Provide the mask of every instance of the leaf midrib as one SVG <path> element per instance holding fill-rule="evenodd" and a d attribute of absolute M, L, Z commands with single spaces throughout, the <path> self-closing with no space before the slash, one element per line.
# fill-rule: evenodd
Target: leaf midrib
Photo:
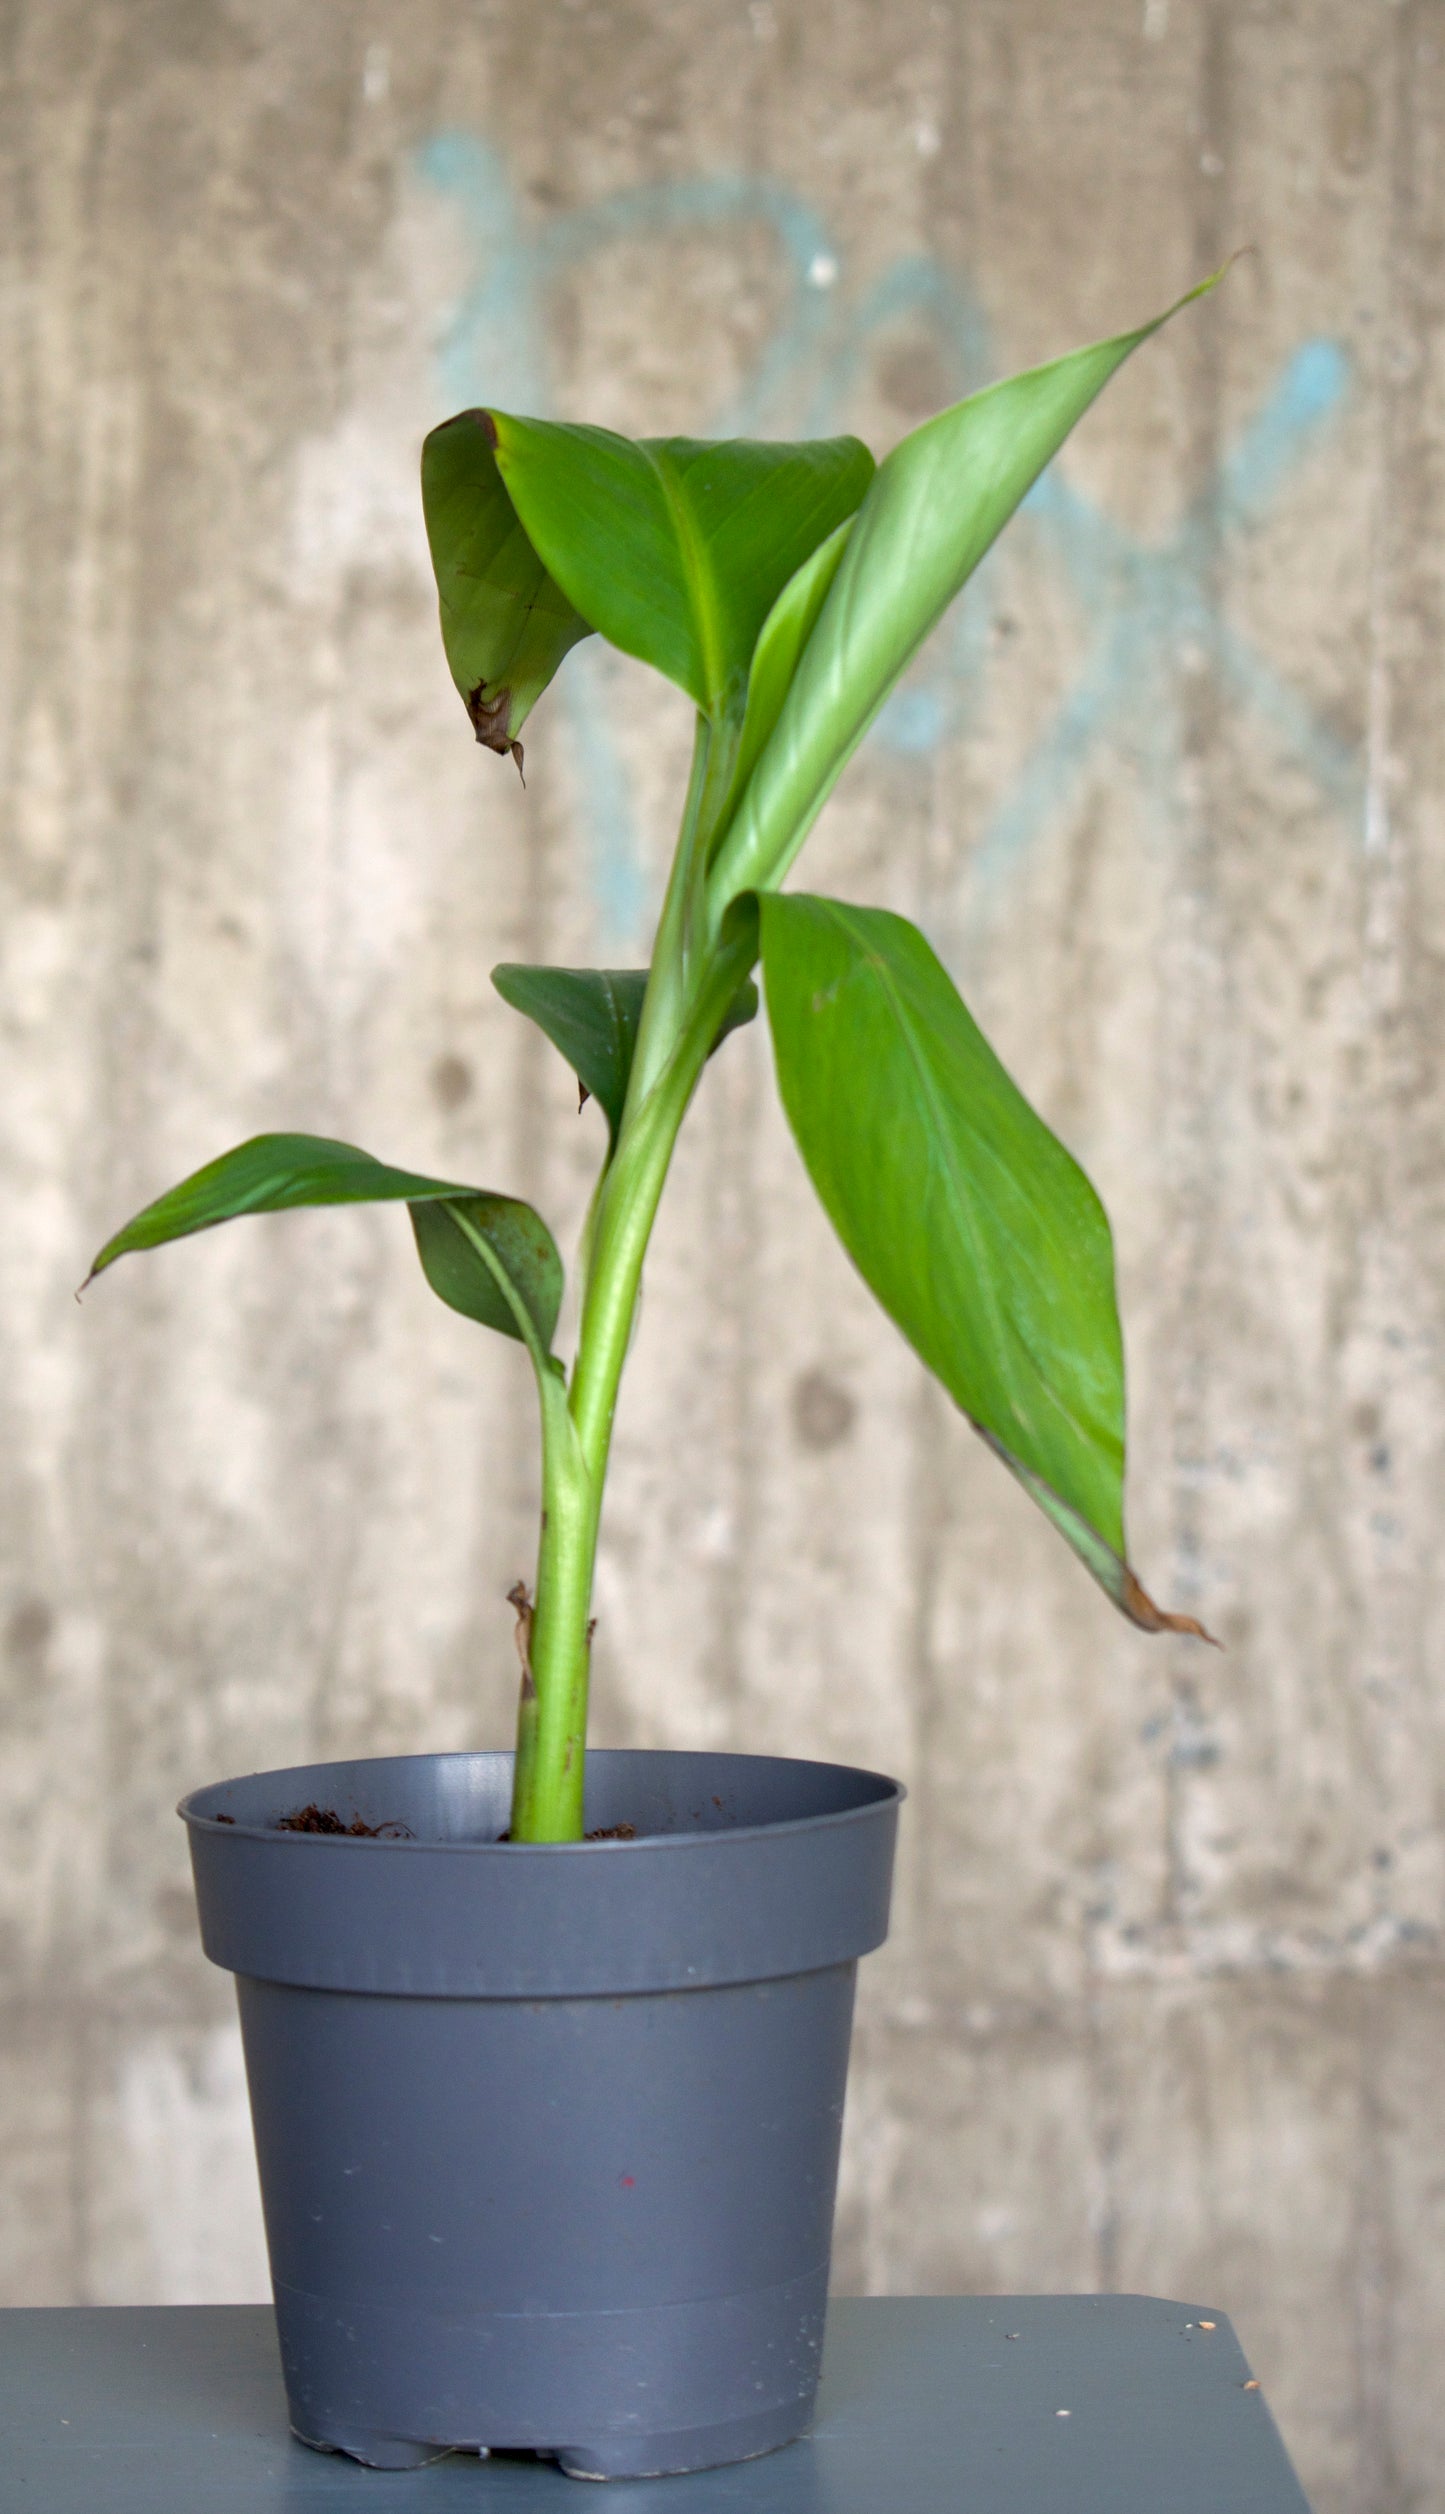
<path fill-rule="evenodd" d="M 704 544 L 680 477 L 672 462 L 655 442 L 641 441 L 638 449 L 651 464 L 666 502 L 682 561 L 699 640 L 707 714 L 713 714 L 724 693 L 725 677 L 722 668 L 722 626 L 715 603 L 710 598 L 713 574 L 707 563 Z"/>

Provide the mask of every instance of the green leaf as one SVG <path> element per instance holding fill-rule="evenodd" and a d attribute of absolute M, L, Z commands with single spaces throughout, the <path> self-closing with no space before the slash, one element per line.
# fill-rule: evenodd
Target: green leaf
<path fill-rule="evenodd" d="M 447 660 L 479 742 L 502 754 L 514 750 L 521 766 L 520 727 L 571 647 L 590 632 L 589 624 L 560 592 L 526 536 L 497 470 L 493 424 L 485 411 L 469 409 L 430 432 L 423 445 L 421 471 L 424 518 L 438 589 L 442 631 Z"/>
<path fill-rule="evenodd" d="M 989 388 L 936 416 L 900 442 L 881 464 L 856 519 L 838 570 L 729 834 L 719 851 L 708 890 L 714 922 L 732 895 L 781 882 L 839 775 L 914 655 L 1078 420 L 1129 354 L 1179 308 L 1139 328 Z M 1218 273 L 1178 302 L 1181 307 L 1216 284 Z"/>
<path fill-rule="evenodd" d="M 827 537 L 789 580 L 777 598 L 758 637 L 750 666 L 745 712 L 730 789 L 718 819 L 714 852 L 724 836 L 753 770 L 774 729 L 801 656 L 836 574 L 854 523 L 850 516 Z"/>
<path fill-rule="evenodd" d="M 577 969 L 504 963 L 491 970 L 492 982 L 503 1000 L 538 1026 L 573 1069 L 583 1090 L 600 1103 L 614 1143 L 622 1113 L 649 971 Z"/>
<path fill-rule="evenodd" d="M 477 1192 L 437 1201 L 410 1200 L 410 1214 L 421 1264 L 430 1287 L 444 1303 L 476 1322 L 527 1341 L 538 1361 L 549 1352 L 562 1297 L 563 1273 L 560 1257 L 545 1223 L 532 1207 L 519 1200 Z"/>
<path fill-rule="evenodd" d="M 860 1272 L 895 1323 L 1126 1614 L 1149 1629 L 1200 1630 L 1152 1605 L 1126 1563 L 1123 1518 L 1124 1384 L 1109 1223 L 1088 1179 L 1022 1096 L 985 1040 L 924 936 L 900 916 L 814 897 L 766 895 L 761 903 L 765 984 L 783 1104 L 818 1195 Z"/>
<path fill-rule="evenodd" d="M 596 1098 L 605 1115 L 614 1146 L 626 1097 L 649 974 L 648 970 L 603 970 L 500 964 L 491 973 L 494 986 L 505 1001 L 535 1023 L 571 1065 L 585 1093 Z M 756 984 L 749 978 L 741 985 L 721 1023 L 711 1053 L 731 1031 L 754 1019 L 759 1000 Z"/>
<path fill-rule="evenodd" d="M 563 1285 L 561 1262 L 547 1227 L 533 1209 L 518 1200 L 388 1167 L 352 1145 L 307 1135 L 265 1134 L 250 1140 L 185 1179 L 139 1213 L 99 1251 L 89 1281 L 125 1254 L 151 1249 L 244 1215 L 331 1205 L 396 1201 L 410 1205 L 424 1271 L 438 1296 L 463 1313 L 528 1344 L 537 1360 L 546 1355 L 556 1325 Z"/>
<path fill-rule="evenodd" d="M 858 508 L 874 472 L 873 456 L 854 438 L 792 444 L 674 439 L 635 442 L 599 428 L 540 421 L 493 412 L 500 474 L 531 544 L 578 611 L 618 648 L 657 667 L 713 718 L 741 703 L 754 646 L 773 603 L 801 564 Z"/>

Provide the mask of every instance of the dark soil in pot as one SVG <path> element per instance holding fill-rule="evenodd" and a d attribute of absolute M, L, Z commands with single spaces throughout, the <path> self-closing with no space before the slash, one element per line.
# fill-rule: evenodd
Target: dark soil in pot
<path fill-rule="evenodd" d="M 594 1752 L 588 1760 L 587 1842 L 544 1846 L 504 1843 L 512 1782 L 508 1754 L 429 1756 L 305 1767 L 214 1785 L 185 1801 L 205 1951 L 236 1974 L 282 2353 L 293 2427 L 308 2442 L 383 2466 L 408 2466 L 455 2448 L 551 2452 L 574 2475 L 604 2478 L 684 2471 L 772 2450 L 807 2426 L 818 2376 L 856 1959 L 885 1936 L 899 1787 L 850 1768 L 766 1757 Z"/>

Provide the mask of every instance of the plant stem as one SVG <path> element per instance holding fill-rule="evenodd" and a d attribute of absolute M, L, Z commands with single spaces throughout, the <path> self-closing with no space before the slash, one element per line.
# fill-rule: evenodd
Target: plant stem
<path fill-rule="evenodd" d="M 580 1838 L 590 1639 L 588 1621 L 600 1499 L 581 1457 L 561 1377 L 547 1368 L 541 1374 L 543 1495 L 536 1589 L 519 1704 L 511 1831 L 513 1840 L 564 1840 Z"/>
<path fill-rule="evenodd" d="M 756 930 L 745 921 L 713 951 L 688 994 L 676 989 L 672 1048 L 650 1088 L 629 1094 L 616 1150 L 600 1192 L 570 1395 L 549 1370 L 540 1375 L 543 1411 L 543 1516 L 530 1652 L 531 1693 L 525 1677 L 519 1719 L 512 1822 L 512 1839 L 532 1842 L 576 1840 L 581 1836 L 590 1638 L 590 1606 L 602 1498 L 618 1390 L 632 1331 L 644 1258 L 680 1126 L 724 1013 L 756 956 Z M 681 915 L 669 939 L 668 963 L 682 947 Z M 699 792 L 707 784 L 705 759 L 693 782 Z M 692 834 L 686 818 L 679 854 Z M 702 826 L 701 810 L 691 815 L 693 831 Z"/>
<path fill-rule="evenodd" d="M 654 945 L 649 980 L 629 1084 L 629 1106 L 645 1102 L 672 1052 L 700 980 L 705 946 L 702 924 L 706 886 L 706 863 L 717 814 L 726 799 L 742 726 L 735 715 L 713 720 L 699 712 L 687 796 Z"/>

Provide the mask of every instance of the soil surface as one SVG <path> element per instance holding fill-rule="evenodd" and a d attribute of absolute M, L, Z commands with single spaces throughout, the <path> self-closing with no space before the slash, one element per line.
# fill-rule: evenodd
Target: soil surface
<path fill-rule="evenodd" d="M 370 1825 L 358 1815 L 346 1823 L 334 1809 L 323 1808 L 313 1802 L 298 1811 L 277 1818 L 273 1829 L 305 1834 L 367 1838 L 390 1838 L 413 1839 L 410 1829 L 397 1820 Z M 625 1821 L 617 1824 L 592 1830 L 583 1837 L 589 1842 L 630 1841 L 638 1838 L 636 1825 Z M 215 1821 L 232 1825 L 236 1821 L 230 1814 L 219 1813 Z M 509 1830 L 496 1837 L 500 1843 L 509 1843 L 511 1836 Z"/>
<path fill-rule="evenodd" d="M 277 1818 L 275 1829 L 307 1834 L 338 1835 L 361 1838 L 413 1838 L 408 1827 L 396 1821 L 368 1824 L 358 1815 L 346 1824 L 333 1809 L 324 1809 L 312 1802 L 301 1810 Z"/>

